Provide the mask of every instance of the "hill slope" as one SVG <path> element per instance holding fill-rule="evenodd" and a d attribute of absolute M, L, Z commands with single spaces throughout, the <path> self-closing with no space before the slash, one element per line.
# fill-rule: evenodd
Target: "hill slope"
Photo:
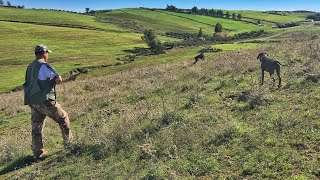
<path fill-rule="evenodd" d="M 307 74 L 316 74 L 320 72 L 319 59 L 319 30 L 313 31 L 283 34 L 281 43 L 260 47 L 256 49 L 216 54 L 193 66 L 188 66 L 190 59 L 180 58 L 188 62 L 133 69 L 110 75 L 63 84 L 58 87 L 59 101 L 72 117 L 72 129 L 75 134 L 75 144 L 69 149 L 62 151 L 60 134 L 57 125 L 48 120 L 45 129 L 45 144 L 51 156 L 43 161 L 17 170 L 13 169 L 24 165 L 30 152 L 30 136 L 29 109 L 22 105 L 22 92 L 0 95 L 1 100 L 1 145 L 0 154 L 3 179 L 36 177 L 40 179 L 51 178 L 57 179 L 84 178 L 119 178 L 123 179 L 134 178 L 144 179 L 157 178 L 171 178 L 175 179 L 196 178 L 212 179 L 216 178 L 257 179 L 261 178 L 280 179 L 310 179 L 319 178 L 320 174 L 319 164 L 320 144 L 319 104 L 320 98 L 319 84 L 306 80 Z M 258 53 L 264 51 L 287 66 L 282 68 L 283 88 L 279 90 L 269 89 L 268 84 L 260 87 L 259 82 L 260 69 L 256 57 Z M 149 57 L 151 61 L 158 57 Z M 183 50 L 179 53 L 184 54 Z"/>
<path fill-rule="evenodd" d="M 178 32 L 197 33 L 201 27 L 207 35 L 213 34 L 214 25 L 220 22 L 230 35 L 241 32 L 261 29 L 270 30 L 268 26 L 264 27 L 258 26 L 248 23 L 212 17 L 175 13 L 164 11 L 154 11 L 142 9 L 123 9 L 110 12 L 97 14 L 99 18 L 92 16 L 48 10 L 24 9 L 0 8 L 0 25 L 2 32 L 0 35 L 0 45 L 1 51 L 0 66 L 0 77 L 6 78 L 0 86 L 0 93 L 9 91 L 22 84 L 24 73 L 18 70 L 24 68 L 32 58 L 33 60 L 32 48 L 37 44 L 42 43 L 46 44 L 56 52 L 51 55 L 51 60 L 60 72 L 64 74 L 70 70 L 75 68 L 91 66 L 111 65 L 119 62 L 115 60 L 129 54 L 132 50 L 147 47 L 140 38 L 142 34 L 133 33 L 130 27 L 122 28 L 114 25 L 119 19 L 125 22 L 136 22 L 146 27 L 155 29 L 162 34 L 166 32 Z M 159 37 L 165 41 L 175 41 L 175 39 Z M 20 53 L 13 51 L 18 48 Z M 12 76 L 12 79 L 7 79 L 8 76 Z M 12 41 L 6 42 L 8 38 Z"/>
<path fill-rule="evenodd" d="M 41 43 L 45 44 L 55 52 L 50 55 L 50 60 L 61 74 L 65 74 L 72 69 L 91 66 L 112 65 L 120 62 L 115 60 L 131 53 L 127 52 L 136 48 L 146 48 L 145 44 L 141 39 L 142 34 L 135 33 L 130 30 L 121 28 L 109 23 L 97 21 L 97 17 L 49 10 L 11 9 L 13 8 L 0 8 L 0 27 L 1 31 L 0 36 L 0 77 L 2 80 L 0 86 L 0 93 L 7 92 L 23 83 L 25 74 L 24 70 L 30 61 L 34 58 L 33 49 L 37 44 Z M 176 39 L 164 37 L 159 37 L 163 41 L 176 41 Z"/>
<path fill-rule="evenodd" d="M 247 11 L 232 11 L 230 12 L 241 13 L 244 18 L 250 18 L 252 19 L 264 21 L 276 23 L 288 23 L 288 22 L 304 20 L 308 14 L 309 13 L 293 13 L 286 15 L 279 15 L 271 14 L 260 11 L 249 11 L 245 10 Z"/>
<path fill-rule="evenodd" d="M 25 72 L 20 69 L 25 69 L 29 62 L 34 58 L 33 49 L 37 44 L 41 43 L 45 44 L 55 52 L 50 55 L 51 61 L 55 66 L 59 72 L 63 74 L 75 68 L 87 66 L 113 64 L 117 62 L 115 58 L 123 56 L 127 53 L 122 50 L 132 49 L 135 47 L 145 47 L 145 44 L 141 40 L 141 34 L 131 33 L 122 33 L 84 30 L 75 28 L 68 28 L 16 23 L 6 22 L 0 22 L 1 33 L 0 36 L 0 66 L 0 76 L 3 80 L 0 86 L 0 92 L 5 92 L 23 83 L 23 77 Z"/>
<path fill-rule="evenodd" d="M 112 24 L 103 23 L 97 21 L 96 17 L 66 12 L 57 11 L 51 10 L 29 9 L 2 8 L 0 6 L 0 21 L 14 21 L 34 23 L 40 23 L 50 25 L 61 26 L 72 25 L 76 27 L 88 27 L 99 28 L 107 31 L 122 32 L 126 30 L 117 27 Z"/>
<path fill-rule="evenodd" d="M 239 21 L 230 20 L 221 18 L 217 18 L 205 16 L 186 14 L 177 13 L 159 10 L 155 11 L 144 9 L 123 9 L 110 12 L 97 14 L 97 16 L 102 18 L 109 19 L 113 19 L 111 18 L 130 20 L 138 23 L 145 27 L 154 29 L 160 33 L 171 32 L 176 32 L 197 33 L 201 27 L 204 33 L 210 35 L 214 34 L 214 25 L 217 23 L 222 23 L 223 27 L 231 31 L 238 32 L 249 31 L 257 29 L 262 29 L 264 28 L 254 25 Z"/>

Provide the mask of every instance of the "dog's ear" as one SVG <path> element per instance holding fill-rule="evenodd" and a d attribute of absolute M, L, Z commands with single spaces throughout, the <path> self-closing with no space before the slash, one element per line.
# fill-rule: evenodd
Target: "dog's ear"
<path fill-rule="evenodd" d="M 269 54 L 265 52 L 266 55 L 269 56 Z"/>
<path fill-rule="evenodd" d="M 260 53 L 257 58 L 258 59 L 261 57 L 262 53 Z"/>

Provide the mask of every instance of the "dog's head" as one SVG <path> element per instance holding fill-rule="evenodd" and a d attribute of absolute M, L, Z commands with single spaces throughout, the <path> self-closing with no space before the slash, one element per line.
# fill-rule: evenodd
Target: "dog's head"
<path fill-rule="evenodd" d="M 265 56 L 269 56 L 267 53 L 263 52 L 264 53 L 260 53 L 257 58 L 258 59 L 259 59 Z"/>

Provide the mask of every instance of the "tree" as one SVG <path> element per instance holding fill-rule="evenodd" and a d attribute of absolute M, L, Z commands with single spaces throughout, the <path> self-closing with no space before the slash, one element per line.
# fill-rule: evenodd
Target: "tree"
<path fill-rule="evenodd" d="M 236 16 L 237 17 L 235 13 L 232 14 L 232 19 L 235 20 L 236 20 Z"/>
<path fill-rule="evenodd" d="M 152 40 L 149 44 L 150 49 L 155 53 L 158 54 L 164 53 L 164 47 L 160 40 L 156 38 Z"/>
<path fill-rule="evenodd" d="M 215 33 L 223 32 L 222 31 L 222 25 L 219 23 L 218 22 L 215 26 Z"/>
<path fill-rule="evenodd" d="M 230 13 L 227 11 L 226 15 L 225 15 L 228 20 L 230 17 Z"/>
<path fill-rule="evenodd" d="M 198 14 L 199 10 L 195 5 L 191 10 L 192 13 L 197 14 Z"/>
<path fill-rule="evenodd" d="M 90 9 L 91 8 L 85 8 L 85 12 L 88 13 L 89 13 Z"/>
<path fill-rule="evenodd" d="M 212 10 L 208 10 L 210 11 L 208 12 L 210 16 L 214 16 L 213 17 L 217 16 L 217 12 L 213 9 L 210 9 Z"/>
<path fill-rule="evenodd" d="M 173 11 L 171 12 L 176 12 L 177 10 L 177 8 L 173 5 L 167 5 L 166 10 Z"/>
<path fill-rule="evenodd" d="M 320 13 L 315 13 L 317 14 L 307 16 L 308 19 L 311 19 L 315 21 L 319 21 L 320 19 Z"/>
<path fill-rule="evenodd" d="M 141 38 L 144 40 L 151 50 L 152 51 L 157 54 L 163 53 L 164 51 L 164 47 L 160 40 L 157 39 L 156 34 L 153 30 L 149 29 L 146 29 L 144 32 L 144 36 Z"/>
<path fill-rule="evenodd" d="M 201 38 L 203 35 L 202 29 L 201 27 L 198 33 L 197 38 Z"/>
<path fill-rule="evenodd" d="M 3 0 L 0 0 L 0 7 L 2 7 L 4 3 Z"/>
<path fill-rule="evenodd" d="M 218 10 L 217 13 L 217 17 L 223 17 L 224 16 L 224 12 L 222 10 Z"/>
<path fill-rule="evenodd" d="M 242 15 L 240 14 L 239 13 L 237 17 L 239 21 L 240 20 L 242 19 Z"/>
<path fill-rule="evenodd" d="M 208 13 L 208 10 L 204 8 L 201 8 L 198 12 L 198 14 L 205 15 L 209 14 Z"/>
<path fill-rule="evenodd" d="M 6 3 L 8 7 L 11 7 L 12 5 L 10 1 L 7 1 Z"/>

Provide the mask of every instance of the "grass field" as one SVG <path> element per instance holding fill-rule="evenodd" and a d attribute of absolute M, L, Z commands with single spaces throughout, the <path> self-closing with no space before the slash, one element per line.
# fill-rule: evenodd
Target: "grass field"
<path fill-rule="evenodd" d="M 294 13 L 289 16 L 285 16 L 270 14 L 265 13 L 261 11 L 248 11 L 250 10 L 242 11 L 233 11 L 233 10 L 230 12 L 241 13 L 243 17 L 248 17 L 254 19 L 259 19 L 262 21 L 264 20 L 276 23 L 285 23 L 289 22 L 302 20 L 306 19 L 307 13 L 303 18 L 301 13 L 296 15 Z"/>
<path fill-rule="evenodd" d="M 166 32 L 178 32 L 197 33 L 201 27 L 204 33 L 208 35 L 212 35 L 214 31 L 214 27 L 217 23 L 221 23 L 225 29 L 227 29 L 231 31 L 230 35 L 242 32 L 262 29 L 269 30 L 272 28 L 268 27 L 263 27 L 259 26 L 249 23 L 238 21 L 230 20 L 222 18 L 217 18 L 205 16 L 187 14 L 177 13 L 166 11 L 162 11 L 160 10 L 154 11 L 143 9 L 122 9 L 106 13 L 100 13 L 96 16 L 104 18 L 116 18 L 130 20 L 142 25 L 147 28 L 151 28 L 156 30 L 158 32 L 163 34 Z"/>
<path fill-rule="evenodd" d="M 65 74 L 72 69 L 81 67 L 105 65 L 110 65 L 116 63 L 116 59 L 129 53 L 123 50 L 130 50 L 136 48 L 146 48 L 145 44 L 141 39 L 142 34 L 130 32 L 128 30 L 117 27 L 111 24 L 96 22 L 95 17 L 62 12 L 43 10 L 14 9 L 8 8 L 0 8 L 0 19 L 5 20 L 11 20 L 25 22 L 32 22 L 51 23 L 57 26 L 36 25 L 28 23 L 4 22 L 0 22 L 0 27 L 1 31 L 0 36 L 0 78 L 3 79 L 0 85 L 0 93 L 7 92 L 22 84 L 24 80 L 26 66 L 34 59 L 33 49 L 37 44 L 42 43 L 50 47 L 55 52 L 50 55 L 50 60 L 56 68 L 61 74 Z M 78 26 L 85 26 L 101 28 L 107 31 L 88 30 L 77 28 L 57 27 L 63 24 L 72 24 Z M 178 41 L 177 39 L 159 36 L 161 42 Z M 41 15 L 46 13 L 46 17 Z"/>
<path fill-rule="evenodd" d="M 28 22 L 27 24 L 23 23 L 0 22 L 1 33 L 0 38 L 1 57 L 0 62 L 1 68 L 0 77 L 5 79 L 0 86 L 0 92 L 6 92 L 22 84 L 24 73 L 21 69 L 25 69 L 26 65 L 34 58 L 32 52 L 35 45 L 41 43 L 48 45 L 55 52 L 50 56 L 51 61 L 63 75 L 70 70 L 79 67 L 104 65 L 117 63 L 116 59 L 129 53 L 123 51 L 136 48 L 147 47 L 141 40 L 141 34 L 133 33 L 128 29 L 121 28 L 109 23 L 98 21 L 96 17 L 57 11 L 22 9 L 0 8 L 1 15 L 0 20 L 7 20 L 24 22 Z M 270 27 L 258 26 L 242 22 L 196 15 L 183 14 L 161 11 L 153 11 L 142 9 L 123 9 L 97 15 L 100 17 L 111 17 L 121 18 L 138 22 L 144 26 L 155 29 L 161 33 L 170 32 L 182 32 L 197 33 L 201 27 L 206 34 L 211 35 L 213 31 L 213 26 L 218 22 L 222 23 L 223 27 L 230 30 L 229 35 L 241 32 L 262 29 L 274 32 Z M 266 15 L 261 12 L 251 11 L 243 11 L 252 16 L 260 14 Z M 178 41 L 175 39 L 159 36 L 162 41 Z M 102 30 L 89 30 L 81 29 L 82 26 L 98 28 Z M 76 26 L 78 28 L 54 27 L 64 25 L 69 24 Z M 31 23 L 43 23 L 55 26 L 37 25 Z M 271 15 L 267 15 L 271 17 L 275 16 L 283 20 L 283 16 Z M 289 17 L 292 21 L 293 14 Z M 301 13 L 296 16 L 303 16 Z M 10 39 L 9 43 L 6 39 Z M 10 79 L 5 77 L 11 77 Z"/>
<path fill-rule="evenodd" d="M 112 24 L 110 24 L 98 22 L 94 16 L 90 16 L 84 15 L 65 12 L 55 11 L 50 10 L 28 9 L 3 8 L 0 7 L 0 20 L 6 20 L 26 22 L 45 23 L 59 26 L 60 25 L 65 25 L 63 24 L 82 26 L 89 27 L 93 27 L 100 28 L 107 31 L 122 32 L 127 30 L 119 28 L 118 27 Z"/>
<path fill-rule="evenodd" d="M 95 17 L 54 11 L 9 9 L 0 7 L 0 19 L 27 22 L 51 23 L 56 26 L 37 25 L 30 23 L 4 22 L 0 20 L 0 140 L 0 179 L 320 179 L 320 114 L 319 110 L 320 92 L 319 86 L 320 78 L 320 30 L 311 23 L 297 28 L 274 30 L 264 27 L 269 31 L 281 33 L 260 39 L 261 41 L 280 40 L 270 44 L 244 43 L 207 45 L 224 51 L 217 53 L 205 53 L 205 59 L 192 66 L 196 54 L 206 46 L 176 49 L 171 50 L 164 54 L 141 57 L 128 64 L 115 59 L 129 54 L 123 50 L 147 47 L 141 39 L 142 35 L 120 27 L 97 21 Z M 66 82 L 57 86 L 58 101 L 70 116 L 74 138 L 73 144 L 67 149 L 63 148 L 61 135 L 58 125 L 48 118 L 44 130 L 44 141 L 49 157 L 42 161 L 36 162 L 30 158 L 31 131 L 29 107 L 23 105 L 23 91 L 4 93 L 23 83 L 26 66 L 34 59 L 33 48 L 38 43 L 46 44 L 54 51 L 50 56 L 50 61 L 62 75 L 75 68 L 120 63 L 120 65 L 103 68 L 90 69 L 88 74 L 82 74 L 74 81 Z M 137 9 L 124 9 L 102 14 L 98 16 L 127 19 L 155 29 L 161 33 L 169 31 L 182 32 L 197 32 L 201 26 L 206 34 L 211 34 L 212 25 L 219 20 L 229 28 L 231 33 L 256 30 L 259 26 L 229 20 L 198 16 Z M 279 90 L 270 86 L 270 79 L 266 74 L 265 85 L 259 86 L 261 72 L 260 63 L 256 58 L 259 52 L 266 52 L 286 66 L 281 67 L 283 86 Z M 78 28 L 56 27 L 64 24 L 102 28 L 98 30 L 89 30 Z M 176 39 L 160 36 L 161 41 L 176 41 Z"/>
<path fill-rule="evenodd" d="M 219 23 L 223 25 L 223 28 L 227 29 L 231 31 L 230 35 L 237 33 L 246 32 L 250 31 L 263 29 L 265 30 L 269 30 L 272 28 L 268 27 L 263 27 L 248 23 L 247 23 L 240 21 L 236 21 L 228 19 L 221 18 L 217 18 L 206 16 L 197 15 L 187 14 L 176 13 L 172 12 L 164 11 L 157 11 L 164 13 L 169 14 L 183 18 L 189 19 L 206 24 L 209 24 L 213 26 Z"/>
<path fill-rule="evenodd" d="M 319 101 L 320 97 L 319 84 L 306 80 L 307 74 L 316 74 L 320 73 L 319 58 L 319 30 L 304 32 L 296 32 L 284 34 L 281 43 L 267 44 L 261 47 L 254 44 L 243 44 L 245 48 L 241 49 L 241 44 L 225 44 L 220 47 L 231 50 L 207 56 L 206 61 L 200 61 L 194 66 L 190 66 L 193 60 L 188 58 L 199 49 L 182 49 L 164 55 L 147 57 L 149 61 L 158 60 L 166 64 L 130 68 L 105 76 L 85 78 L 58 86 L 59 101 L 69 114 L 72 121 L 72 129 L 75 135 L 74 145 L 69 150 L 63 150 L 58 126 L 48 118 L 44 133 L 45 145 L 50 155 L 46 160 L 23 167 L 27 163 L 30 152 L 30 117 L 28 107 L 22 105 L 22 91 L 0 95 L 0 128 L 1 132 L 0 161 L 1 178 L 6 179 L 49 179 L 91 178 L 98 179 L 164 179 L 305 179 L 316 179 L 320 177 L 319 161 L 320 147 Z M 269 77 L 264 86 L 259 86 L 260 65 L 256 57 L 259 52 L 268 52 L 270 56 L 287 65 L 282 67 L 283 87 L 278 90 L 268 86 Z"/>
<path fill-rule="evenodd" d="M 112 21 L 116 19 L 132 21 L 147 28 L 155 29 L 159 33 L 172 32 L 176 32 L 197 33 L 201 27 L 204 33 L 208 35 L 212 35 L 214 31 L 214 25 L 217 23 L 221 23 L 224 28 L 229 30 L 229 36 L 238 33 L 245 32 L 262 29 L 273 32 L 278 30 L 270 28 L 277 23 L 283 23 L 305 19 L 305 17 L 302 17 L 304 13 L 295 14 L 293 13 L 287 16 L 283 16 L 264 13 L 260 11 L 231 11 L 229 12 L 241 13 L 244 17 L 244 19 L 255 23 L 257 19 L 265 20 L 269 22 L 263 22 L 264 26 L 260 26 L 240 21 L 236 21 L 223 18 L 217 18 L 205 16 L 177 13 L 167 11 L 159 10 L 153 11 L 145 9 L 123 9 L 110 12 L 97 14 L 98 17 Z M 253 19 L 247 19 L 246 17 L 251 18 Z M 275 23 L 270 23 L 269 21 L 273 22 Z"/>
<path fill-rule="evenodd" d="M 5 92 L 23 83 L 24 70 L 28 64 L 34 59 L 33 49 L 37 44 L 41 43 L 45 44 L 55 52 L 50 55 L 50 60 L 60 73 L 64 74 L 73 68 L 87 66 L 111 64 L 115 63 L 117 58 L 129 53 L 122 51 L 132 49 L 135 47 L 146 47 L 146 46 L 141 39 L 142 34 L 130 33 L 120 33 L 112 32 L 94 31 L 71 28 L 65 28 L 26 24 L 4 22 L 0 22 L 0 27 L 1 31 L 0 38 L 0 61 L 1 67 L 0 76 L 3 80 L 0 86 L 0 92 Z"/>
<path fill-rule="evenodd" d="M 97 14 L 98 17 L 107 18 L 117 18 L 134 21 L 142 25 L 147 28 L 151 28 L 155 30 L 159 33 L 172 32 L 181 32 L 194 33 L 198 32 L 201 27 L 205 33 L 210 35 L 214 32 L 214 27 L 210 25 L 205 24 L 198 22 L 191 21 L 191 20 L 165 14 L 160 12 L 147 10 L 143 9 L 122 9 L 106 13 L 101 13 Z"/>

